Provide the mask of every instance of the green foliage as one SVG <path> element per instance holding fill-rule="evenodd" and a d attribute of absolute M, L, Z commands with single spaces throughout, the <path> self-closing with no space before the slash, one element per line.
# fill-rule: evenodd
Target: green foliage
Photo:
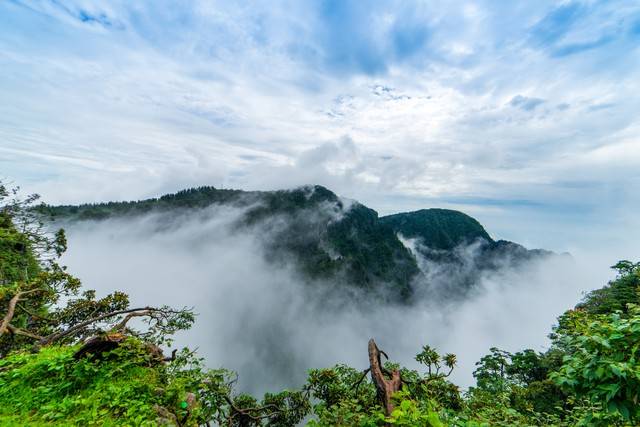
<path fill-rule="evenodd" d="M 477 382 L 477 386 L 469 391 L 467 398 L 468 404 L 476 409 L 494 422 L 503 418 L 521 417 L 525 419 L 545 418 L 554 419 L 565 413 L 565 402 L 567 397 L 548 377 L 549 373 L 558 367 L 558 355 L 554 350 L 543 354 L 527 349 L 513 354 L 496 348 L 490 348 L 491 353 L 482 357 L 480 361 L 476 363 L 477 369 L 473 372 Z"/>
<path fill-rule="evenodd" d="M 611 267 L 619 272 L 618 277 L 603 288 L 590 292 L 585 298 L 578 308 L 586 311 L 590 314 L 603 314 L 612 313 L 618 311 L 626 312 L 628 304 L 636 304 L 640 303 L 640 263 L 634 263 L 624 260 Z"/>
<path fill-rule="evenodd" d="M 380 418 L 388 424 L 403 426 L 417 426 L 440 427 L 444 427 L 437 410 L 437 406 L 430 400 L 425 400 L 417 401 L 412 399 L 410 393 L 405 391 L 401 391 L 394 396 L 396 400 L 396 406 L 389 417 Z"/>
<path fill-rule="evenodd" d="M 600 315 L 590 320 L 580 335 L 573 334 L 559 338 L 567 352 L 563 360 L 563 364 L 559 371 L 550 376 L 559 385 L 570 392 L 587 398 L 594 403 L 599 403 L 603 412 L 620 416 L 627 421 L 640 422 L 640 307 L 630 304 L 626 315 L 621 312 L 605 315 Z"/>
<path fill-rule="evenodd" d="M 337 365 L 332 368 L 318 369 L 310 370 L 307 381 L 307 386 L 311 392 L 313 397 L 319 401 L 318 405 L 328 408 L 336 405 L 343 401 L 349 400 L 353 400 L 364 408 L 372 408 L 377 406 L 374 387 L 370 380 L 363 373 L 345 365 Z"/>
<path fill-rule="evenodd" d="M 476 378 L 478 388 L 494 393 L 504 393 L 508 387 L 507 370 L 511 358 L 511 354 L 497 348 L 490 348 L 491 353 L 482 357 L 480 361 L 476 363 L 477 368 L 472 375 Z"/>
<path fill-rule="evenodd" d="M 545 361 L 546 361 L 544 355 L 537 353 L 529 348 L 511 355 L 509 364 L 506 369 L 508 374 L 517 384 L 524 385 L 529 385 L 535 382 L 543 381 L 546 379 L 548 371 Z"/>
<path fill-rule="evenodd" d="M 415 258 L 400 241 L 392 228 L 385 225 L 378 217 L 377 212 L 362 205 L 355 203 L 339 221 L 332 221 L 329 225 L 327 231 L 327 240 L 345 263 L 347 275 L 350 281 L 371 289 L 376 289 L 383 285 L 388 288 L 390 284 L 399 298 L 407 302 L 412 294 L 411 281 L 419 272 Z"/>
<path fill-rule="evenodd" d="M 0 357 L 21 348 L 35 348 L 52 343 L 73 343 L 79 340 L 111 329 L 121 321 L 129 304 L 128 295 L 117 291 L 102 298 L 96 298 L 96 293 L 90 290 L 82 291 L 80 281 L 68 273 L 65 268 L 56 262 L 66 249 L 67 243 L 63 229 L 50 233 L 33 210 L 33 204 L 39 197 L 34 195 L 21 199 L 17 189 L 9 190 L 0 183 L 0 279 L 0 305 L 6 313 L 0 324 Z M 194 320 L 193 313 L 188 310 L 173 310 L 166 307 L 156 309 L 144 306 L 138 314 L 145 314 L 150 325 L 144 332 L 128 330 L 140 337 L 160 344 L 169 342 L 171 334 L 180 329 L 187 329 Z"/>
<path fill-rule="evenodd" d="M 329 426 L 346 426 L 371 427 L 384 425 L 384 415 L 380 409 L 373 412 L 363 407 L 355 399 L 345 399 L 330 408 L 319 406 L 314 407 L 314 414 L 316 418 L 309 420 L 307 425 L 312 427 Z"/>
<path fill-rule="evenodd" d="M 299 391 L 292 391 L 287 390 L 277 393 L 266 393 L 260 405 L 265 408 L 277 408 L 277 410 L 272 412 L 268 419 L 268 425 L 275 427 L 284 427 L 296 425 L 308 414 L 311 406 L 306 393 Z"/>
<path fill-rule="evenodd" d="M 393 363 L 388 362 L 384 365 L 386 370 L 400 369 L 404 385 L 403 390 L 395 395 L 396 407 L 392 414 L 386 417 L 376 396 L 375 386 L 369 377 L 368 371 L 361 372 L 344 365 L 337 365 L 330 369 L 311 370 L 306 387 L 310 392 L 314 402 L 313 412 L 317 418 L 310 425 L 324 426 L 345 425 L 370 426 L 391 424 L 396 425 L 413 425 L 438 426 L 443 425 L 439 418 L 449 410 L 454 411 L 461 409 L 463 404 L 458 387 L 445 380 L 456 364 L 455 355 L 449 354 L 442 356 L 429 346 L 425 346 L 415 359 L 427 366 L 428 372 L 424 374 L 403 368 Z M 444 367 L 448 368 L 446 373 L 439 371 Z"/>
<path fill-rule="evenodd" d="M 249 208 L 241 222 L 242 226 L 268 228 L 270 238 L 265 239 L 270 261 L 290 263 L 293 258 L 297 266 L 309 277 L 316 279 L 344 277 L 346 283 L 373 291 L 386 287 L 385 293 L 395 299 L 407 299 L 411 293 L 410 281 L 419 271 L 415 260 L 411 254 L 402 244 L 391 229 L 381 225 L 376 212 L 356 202 L 348 207 L 332 192 L 321 186 L 312 186 L 293 190 L 261 193 L 258 204 Z"/>
<path fill-rule="evenodd" d="M 639 362 L 640 336 L 640 307 L 634 304 L 638 283 L 638 264 L 623 261 L 615 266 L 620 275 L 602 291 L 590 294 L 578 307 L 563 314 L 552 335 L 553 345 L 547 352 L 541 353 L 528 349 L 513 354 L 493 347 L 478 363 L 474 375 L 478 383 L 461 398 L 456 387 L 445 379 L 446 369 L 455 365 L 454 355 L 441 356 L 431 347 L 425 346 L 415 359 L 426 366 L 428 372 L 424 375 L 387 362 L 386 369 L 400 369 L 405 388 L 394 396 L 398 403 L 392 414 L 385 416 L 375 398 L 373 385 L 367 380 L 358 384 L 364 398 L 348 385 L 359 381 L 359 372 L 340 365 L 340 371 L 317 370 L 309 382 L 316 385 L 318 403 L 313 408 L 317 418 L 313 425 L 383 425 L 512 426 L 637 425 L 640 421 L 640 366 Z M 626 298 L 626 310 L 612 311 L 620 304 L 612 304 L 613 298 Z"/>
<path fill-rule="evenodd" d="M 40 336 L 49 333 L 62 323 L 55 316 L 54 306 L 62 298 L 68 298 L 79 291 L 80 281 L 67 273 L 64 267 L 59 266 L 55 261 L 66 249 L 66 239 L 63 231 L 59 230 L 52 234 L 46 232 L 43 225 L 29 209 L 38 198 L 35 194 L 22 199 L 19 196 L 18 189 L 8 189 L 0 182 L 0 305 L 6 313 L 4 328 L 0 326 L 0 357 L 12 350 L 20 348 L 33 342 L 34 338 L 27 334 Z M 13 315 L 9 313 L 13 306 Z"/>
<path fill-rule="evenodd" d="M 5 309 L 0 321 L 0 404 L 0 424 L 71 425 L 199 425 L 215 420 L 220 424 L 242 426 L 290 426 L 299 423 L 309 411 L 308 392 L 286 391 L 266 394 L 260 402 L 245 395 L 233 396 L 231 375 L 227 371 L 205 369 L 201 360 L 185 349 L 164 364 L 159 345 L 170 344 L 173 332 L 190 327 L 194 320 L 193 311 L 151 307 L 129 308 L 128 295 L 118 291 L 99 299 L 94 291 L 81 289 L 80 282 L 56 262 L 66 248 L 65 232 L 48 233 L 39 219 L 44 207 L 34 210 L 35 195 L 20 200 L 17 190 L 8 190 L 0 184 L 0 301 Z M 134 330 L 127 323 L 132 317 L 144 317 L 146 329 Z M 181 194 L 165 203 L 184 203 L 191 194 Z M 76 343 L 88 337 L 92 339 L 82 346 Z"/>
<path fill-rule="evenodd" d="M 17 230 L 7 214 L 0 211 L 0 284 L 6 285 L 28 277 L 33 277 L 38 273 L 39 269 L 38 262 L 31 248 L 31 244 L 28 238 Z"/>
<path fill-rule="evenodd" d="M 332 368 L 310 370 L 306 386 L 314 400 L 313 411 L 317 418 L 309 424 L 313 426 L 334 426 L 338 425 L 369 426 L 377 425 L 377 414 L 380 408 L 376 398 L 375 388 L 369 378 L 363 373 L 345 365 L 337 365 Z"/>
<path fill-rule="evenodd" d="M 0 422 L 4 423 L 17 417 L 25 423 L 60 425 L 157 425 L 163 421 L 175 425 L 177 419 L 183 425 L 197 425 L 207 420 L 210 409 L 197 403 L 187 409 L 182 404 L 190 392 L 197 390 L 192 372 L 183 372 L 175 367 L 154 364 L 142 342 L 131 338 L 104 358 L 97 360 L 86 358 L 75 360 L 74 353 L 79 346 L 48 347 L 35 354 L 22 352 L 15 353 L 0 360 L 0 389 L 4 390 L 0 395 Z M 218 371 L 205 376 L 217 387 L 225 380 L 224 372 Z M 202 382 L 204 376 L 200 373 L 197 381 Z"/>

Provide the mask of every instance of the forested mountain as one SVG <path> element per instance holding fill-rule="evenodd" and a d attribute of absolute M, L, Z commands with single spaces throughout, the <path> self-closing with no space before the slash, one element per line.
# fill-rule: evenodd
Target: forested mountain
<path fill-rule="evenodd" d="M 311 279 L 339 279 L 345 283 L 398 301 L 409 301 L 411 296 L 431 273 L 429 263 L 437 262 L 441 273 L 443 265 L 459 271 L 450 281 L 449 290 L 452 298 L 471 287 L 483 271 L 549 254 L 550 252 L 537 250 L 531 251 L 515 243 L 500 240 L 495 242 L 478 221 L 462 212 L 444 209 L 428 209 L 380 217 L 376 211 L 354 201 L 342 199 L 326 188 L 318 185 L 288 190 L 262 192 L 219 189 L 207 187 L 189 189 L 157 198 L 127 202 L 113 202 L 72 206 L 39 206 L 39 211 L 52 221 L 98 221 L 114 218 L 124 218 L 153 213 L 163 214 L 182 213 L 217 205 L 239 208 L 242 213 L 233 226 L 239 230 L 260 228 L 264 237 L 265 253 L 271 262 L 286 262 L 293 259 L 299 270 Z M 473 251 L 460 251 L 474 244 Z"/>
<path fill-rule="evenodd" d="M 412 212 L 391 215 L 381 218 L 381 222 L 407 238 L 421 238 L 425 245 L 433 249 L 450 250 L 463 243 L 472 243 L 480 238 L 492 244 L 493 240 L 479 222 L 473 218 L 461 212 L 450 210 L 433 208 L 435 209 L 425 209 Z"/>
<path fill-rule="evenodd" d="M 0 425 L 164 425 L 177 426 L 226 425 L 238 427 L 294 426 L 306 421 L 309 426 L 383 426 L 392 425 L 446 427 L 511 426 L 628 426 L 640 424 L 640 373 L 638 341 L 640 337 L 640 263 L 621 261 L 614 266 L 619 276 L 600 289 L 588 293 L 577 306 L 561 315 L 552 331 L 550 348 L 544 352 L 527 349 L 512 353 L 494 347 L 476 363 L 476 385 L 463 392 L 447 379 L 458 363 L 455 354 L 442 355 L 426 344 L 414 359 L 424 367 L 416 371 L 380 358 L 384 353 L 372 338 L 368 344 L 369 368 L 363 371 L 343 364 L 308 371 L 307 381 L 298 389 L 265 394 L 262 399 L 233 390 L 238 377 L 225 369 L 206 369 L 192 350 L 184 349 L 165 358 L 161 346 L 171 343 L 171 334 L 191 326 L 195 319 L 193 311 L 162 306 L 130 308 L 127 294 L 117 291 L 99 299 L 56 262 L 68 245 L 63 231 L 47 234 L 30 207 L 36 198 L 21 200 L 0 183 L 0 335 Z M 248 211 L 243 220 L 245 227 L 274 211 L 294 212 L 307 203 L 317 206 L 324 201 L 340 202 L 331 193 L 300 191 L 267 194 L 276 205 L 263 204 Z M 383 225 L 374 212 L 358 205 L 347 218 L 332 219 L 347 228 L 360 227 L 370 233 Z M 423 212 L 408 215 L 417 221 L 410 229 L 403 220 L 396 226 L 419 233 L 428 223 Z M 480 233 L 484 232 L 470 217 L 440 211 L 451 223 L 468 222 Z M 128 321 L 134 318 L 146 319 L 141 330 Z M 499 243 L 485 240 L 484 246 Z M 393 349 L 386 349 L 393 358 Z"/>

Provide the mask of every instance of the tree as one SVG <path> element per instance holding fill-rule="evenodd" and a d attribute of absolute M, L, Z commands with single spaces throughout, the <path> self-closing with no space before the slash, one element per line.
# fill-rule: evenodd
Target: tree
<path fill-rule="evenodd" d="M 599 405 L 602 413 L 620 417 L 629 422 L 636 423 L 640 421 L 640 306 L 629 305 L 626 315 L 621 312 L 598 316 L 590 320 L 581 334 L 567 334 L 559 338 L 567 352 L 563 359 L 563 364 L 559 371 L 551 374 L 551 378 L 565 390 Z M 590 412 L 588 422 L 607 424 L 611 419 L 596 412 Z"/>
<path fill-rule="evenodd" d="M 427 367 L 427 372 L 423 374 L 416 371 L 403 368 L 392 362 L 382 362 L 382 357 L 388 358 L 372 338 L 368 343 L 369 368 L 361 372 L 343 365 L 338 365 L 331 369 L 311 370 L 306 387 L 316 402 L 312 410 L 319 419 L 311 425 L 351 425 L 366 426 L 389 425 L 412 425 L 441 426 L 440 413 L 450 409 L 455 411 L 461 409 L 462 403 L 458 388 L 445 379 L 453 372 L 456 362 L 455 355 L 449 354 L 442 356 L 429 346 L 424 346 L 415 359 Z"/>
<path fill-rule="evenodd" d="M 186 309 L 175 310 L 168 307 L 148 307 L 130 308 L 128 295 L 117 291 L 98 299 L 94 290 L 82 291 L 80 281 L 67 272 L 57 261 L 66 249 L 67 243 L 63 229 L 52 232 L 45 227 L 38 214 L 33 208 L 38 196 L 34 194 L 20 199 L 18 188 L 9 189 L 0 182 L 0 306 L 5 308 L 0 324 L 0 357 L 14 350 L 25 347 L 37 348 L 55 343 L 68 343 L 109 331 L 121 332 L 126 330 L 129 334 L 136 334 L 148 341 L 154 341 L 159 344 L 165 342 L 175 330 L 189 328 L 194 319 L 193 313 Z M 133 331 L 128 325 L 128 321 L 135 317 L 144 317 L 149 327 L 144 331 Z"/>
<path fill-rule="evenodd" d="M 502 393 L 507 391 L 508 381 L 508 369 L 510 366 L 512 354 L 494 347 L 490 349 L 490 354 L 483 356 L 480 361 L 476 363 L 477 368 L 473 373 L 474 378 L 476 378 L 478 388 L 494 393 Z"/>
<path fill-rule="evenodd" d="M 634 263 L 627 260 L 623 260 L 610 267 L 618 272 L 616 279 L 612 281 L 606 286 L 588 293 L 584 299 L 577 307 L 584 310 L 590 314 L 603 314 L 612 313 L 618 311 L 626 312 L 628 304 L 640 304 L 640 263 Z"/>

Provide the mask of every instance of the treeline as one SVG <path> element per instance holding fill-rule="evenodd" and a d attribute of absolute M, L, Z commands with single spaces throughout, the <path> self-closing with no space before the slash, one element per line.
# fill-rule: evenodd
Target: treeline
<path fill-rule="evenodd" d="M 156 425 L 293 426 L 304 422 L 316 426 L 508 426 L 639 425 L 640 415 L 640 263 L 622 261 L 614 266 L 619 276 L 604 287 L 590 293 L 575 308 L 561 315 L 550 336 L 552 344 L 544 354 L 528 349 L 513 354 L 493 347 L 476 365 L 476 385 L 464 392 L 447 379 L 456 366 L 455 354 L 442 355 L 426 344 L 415 358 L 424 368 L 411 371 L 387 359 L 394 349 L 379 348 L 373 339 L 368 346 L 368 367 L 365 371 L 343 365 L 309 371 L 307 382 L 298 389 L 268 393 L 259 398 L 234 391 L 236 375 L 223 369 L 209 370 L 192 350 L 184 349 L 165 356 L 160 348 L 170 347 L 172 334 L 193 324 L 194 316 L 190 310 L 165 307 L 130 307 L 127 295 L 117 291 L 100 299 L 57 263 L 67 244 L 63 230 L 51 234 L 42 226 L 40 213 L 32 209 L 38 197 L 19 198 L 17 192 L 0 184 L 0 391 L 0 425 Z"/>
<path fill-rule="evenodd" d="M 254 193 L 237 190 L 219 189 L 208 186 L 186 189 L 179 192 L 158 197 L 135 201 L 111 202 L 76 205 L 63 205 L 55 206 L 43 204 L 34 206 L 34 210 L 50 220 L 101 220 L 117 216 L 140 215 L 152 212 L 160 212 L 168 210 L 186 208 L 203 208 L 215 203 L 226 203 L 239 202 L 248 195 L 253 197 Z"/>

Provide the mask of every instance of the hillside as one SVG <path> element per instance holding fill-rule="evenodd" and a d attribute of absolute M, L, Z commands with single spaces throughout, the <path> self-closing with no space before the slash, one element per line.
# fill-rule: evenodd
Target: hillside
<path fill-rule="evenodd" d="M 54 222 L 100 221 L 112 218 L 124 219 L 151 213 L 164 214 L 182 213 L 217 205 L 238 208 L 242 213 L 235 223 L 237 231 L 259 231 L 265 248 L 265 256 L 272 263 L 284 263 L 292 260 L 305 277 L 314 280 L 340 280 L 353 286 L 394 300 L 408 301 L 418 286 L 423 286 L 430 269 L 429 262 L 445 264 L 450 268 L 467 271 L 464 275 L 457 274 L 449 279 L 452 298 L 457 293 L 462 293 L 474 284 L 481 272 L 501 265 L 548 254 L 546 251 L 530 251 L 516 243 L 494 240 L 477 220 L 461 212 L 443 209 L 428 209 L 380 217 L 376 211 L 356 202 L 342 199 L 323 186 L 308 186 L 295 189 L 265 192 L 250 192 L 202 187 L 182 191 L 157 198 L 127 202 L 113 202 L 72 206 L 40 206 L 38 211 Z M 459 248 L 477 244 L 478 248 L 471 256 L 462 256 Z M 414 245 L 406 245 L 406 239 L 413 239 Z"/>
<path fill-rule="evenodd" d="M 424 209 L 412 212 L 389 215 L 381 218 L 381 222 L 407 238 L 419 238 L 428 246 L 433 249 L 450 250 L 463 243 L 472 243 L 479 239 L 489 242 L 494 242 L 482 225 L 475 219 L 461 212 L 452 210 L 434 208 L 430 209 Z"/>
<path fill-rule="evenodd" d="M 413 240 L 413 250 L 418 256 L 421 271 L 429 275 L 431 279 L 440 282 L 439 289 L 448 299 L 463 294 L 476 284 L 484 273 L 497 270 L 506 266 L 516 266 L 528 261 L 554 255 L 552 252 L 540 249 L 530 250 L 519 244 L 504 240 L 494 240 L 477 220 L 459 211 L 445 209 L 433 208 L 381 217 L 380 221 L 391 228 L 398 235 L 405 239 Z"/>

